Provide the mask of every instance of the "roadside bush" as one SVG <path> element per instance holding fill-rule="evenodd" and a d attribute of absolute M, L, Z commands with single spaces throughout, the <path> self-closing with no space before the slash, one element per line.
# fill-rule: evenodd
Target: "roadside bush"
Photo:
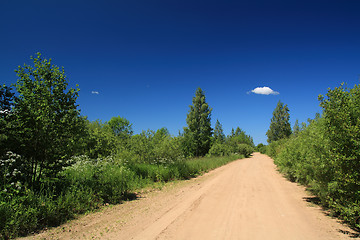
<path fill-rule="evenodd" d="M 263 154 L 267 153 L 266 152 L 266 148 L 267 146 L 261 143 L 257 145 L 255 149 L 255 151 L 257 151 Z"/>
<path fill-rule="evenodd" d="M 359 173 L 360 165 L 360 88 L 357 84 L 353 89 L 344 88 L 342 84 L 340 87 L 328 91 L 326 100 L 323 96 L 318 97 L 324 110 L 322 118 L 319 116 L 314 120 L 309 121 L 310 124 L 299 132 L 296 137 L 271 143 L 267 148 L 267 154 L 273 157 L 280 170 L 291 180 L 296 181 L 309 187 L 310 190 L 319 197 L 323 205 L 331 208 L 335 215 L 339 216 L 353 226 L 360 228 L 359 220 L 360 212 L 360 175 Z"/>
<path fill-rule="evenodd" d="M 247 144 L 238 144 L 236 149 L 235 152 L 236 153 L 240 155 L 242 155 L 246 157 L 249 157 L 254 151 L 253 147 L 252 147 Z"/>
<path fill-rule="evenodd" d="M 66 169 L 63 173 L 67 183 L 70 186 L 86 186 L 94 192 L 103 201 L 111 203 L 116 203 L 120 202 L 125 194 L 134 188 L 137 182 L 137 178 L 134 172 L 131 171 L 124 166 L 113 162 L 115 161 L 111 158 L 96 160 L 91 160 L 85 157 Z"/>
<path fill-rule="evenodd" d="M 286 138 L 285 139 L 281 139 L 277 141 L 274 141 L 267 145 L 266 150 L 266 154 L 272 158 L 276 158 L 276 156 L 283 150 L 285 143 L 290 139 Z"/>
<path fill-rule="evenodd" d="M 208 155 L 211 156 L 227 156 L 231 154 L 231 150 L 229 146 L 224 143 L 215 142 L 210 149 Z"/>

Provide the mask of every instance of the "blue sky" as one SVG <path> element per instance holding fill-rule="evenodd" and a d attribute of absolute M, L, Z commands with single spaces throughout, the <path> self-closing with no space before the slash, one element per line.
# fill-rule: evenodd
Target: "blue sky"
<path fill-rule="evenodd" d="M 30 56 L 40 51 L 45 58 L 52 58 L 54 64 L 64 67 L 71 86 L 78 84 L 81 90 L 78 102 L 82 113 L 92 120 L 100 119 L 107 122 L 112 116 L 123 116 L 132 123 L 136 134 L 143 130 L 167 127 L 174 136 L 186 125 L 186 116 L 197 86 L 205 91 L 207 101 L 212 108 L 212 123 L 219 119 L 226 134 L 238 126 L 252 136 L 256 144 L 261 142 L 266 143 L 266 133 L 275 107 L 279 100 L 289 106 L 292 126 L 296 119 L 302 122 L 314 117 L 316 112 L 321 112 L 317 96 L 326 93 L 328 88 L 334 88 L 347 81 L 349 87 L 359 83 L 360 67 L 360 0 L 337 1 L 297 0 L 276 1 L 180 0 L 97 1 L 87 0 L 17 1 L 1 0 L 0 8 L 0 83 L 11 84 L 18 78 L 14 72 L 18 65 L 30 64 Z M 251 92 L 254 88 L 267 86 L 280 94 L 274 95 L 262 95 Z"/>

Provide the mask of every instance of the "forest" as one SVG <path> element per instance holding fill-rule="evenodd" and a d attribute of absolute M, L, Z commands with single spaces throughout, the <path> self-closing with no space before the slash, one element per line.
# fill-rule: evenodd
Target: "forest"
<path fill-rule="evenodd" d="M 115 116 L 108 121 L 89 121 L 86 116 L 81 115 L 80 108 L 77 104 L 80 88 L 70 88 L 64 69 L 52 64 L 52 60 L 43 58 L 39 52 L 35 57 L 31 57 L 32 65 L 24 65 L 15 70 L 18 80 L 12 86 L 0 85 L 0 238 L 8 239 L 33 233 L 47 227 L 56 226 L 81 214 L 98 209 L 105 205 L 121 203 L 122 201 L 136 198 L 136 191 L 146 187 L 155 187 L 165 182 L 192 178 L 234 160 L 250 156 L 255 147 L 252 137 L 248 135 L 239 127 L 233 128 L 230 135 L 226 136 L 218 119 L 213 129 L 211 125 L 211 108 L 206 101 L 205 93 L 201 88 L 197 89 L 186 118 L 187 125 L 178 136 L 172 136 L 165 127 L 157 130 L 144 130 L 138 134 L 134 134 L 132 124 L 125 117 Z"/>

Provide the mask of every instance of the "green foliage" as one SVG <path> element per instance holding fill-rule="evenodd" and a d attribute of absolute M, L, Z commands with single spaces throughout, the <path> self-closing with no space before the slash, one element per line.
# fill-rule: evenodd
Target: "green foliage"
<path fill-rule="evenodd" d="M 80 214 L 92 209 L 100 207 L 95 194 L 91 189 L 81 187 L 77 188 L 72 187 L 72 188 L 65 191 L 58 196 L 53 192 L 44 190 L 40 194 L 28 189 L 24 190 L 22 195 L 13 197 L 10 199 L 4 199 L 0 194 L 0 238 L 4 239 L 13 238 L 19 236 L 23 236 L 38 229 L 48 226 L 55 226 L 65 222 L 66 220 L 71 219 L 78 214 Z"/>
<path fill-rule="evenodd" d="M 337 183 L 337 188 L 331 193 L 331 204 L 336 207 L 342 204 L 342 208 L 347 208 L 348 203 L 360 203 L 360 172 L 358 171 L 360 168 L 360 85 L 355 85 L 353 89 L 349 89 L 342 84 L 340 87 L 328 91 L 325 98 L 320 96 L 321 105 L 324 110 L 325 132 L 329 139 L 329 144 L 331 164 L 334 168 L 334 179 Z"/>
<path fill-rule="evenodd" d="M 98 208 L 105 203 L 117 203 L 131 196 L 131 192 L 142 187 L 150 185 L 154 182 L 164 182 L 177 179 L 188 179 L 235 160 L 241 158 L 240 156 L 212 157 L 182 160 L 162 165 L 139 163 L 124 163 L 118 160 L 112 158 L 98 159 L 90 159 L 85 156 L 71 158 L 72 165 L 66 168 L 60 174 L 62 178 L 61 186 L 56 188 L 50 185 L 43 187 L 39 193 L 35 193 L 33 190 L 27 189 L 21 190 L 22 194 L 16 194 L 9 197 L 2 191 L 0 194 L 0 238 L 12 238 L 24 235 L 47 226 L 55 226 L 75 217 L 77 215 Z"/>
<path fill-rule="evenodd" d="M 260 143 L 256 146 L 255 151 L 261 152 L 259 153 L 265 154 L 266 152 L 266 148 L 267 146 L 261 143 Z"/>
<path fill-rule="evenodd" d="M 76 162 L 71 166 L 66 168 L 64 172 L 62 173 L 69 187 L 74 187 L 78 188 L 84 186 L 92 190 L 102 202 L 117 203 L 121 201 L 124 195 L 126 195 L 133 187 L 131 182 L 134 182 L 134 173 L 130 171 L 120 163 L 110 158 L 91 160 L 84 156 L 75 160 Z"/>
<path fill-rule="evenodd" d="M 299 132 L 301 131 L 298 120 L 296 119 L 293 129 L 293 134 L 294 136 L 298 136 Z"/>
<path fill-rule="evenodd" d="M 198 88 L 192 101 L 193 105 L 190 105 L 190 109 L 186 121 L 188 126 L 184 130 L 184 140 L 183 147 L 184 151 L 187 156 L 205 156 L 208 152 L 211 146 L 211 138 L 212 134 L 211 121 L 211 112 L 212 110 L 206 102 L 205 95 L 201 88 Z"/>
<path fill-rule="evenodd" d="M 232 148 L 228 145 L 223 143 L 215 142 L 212 146 L 209 151 L 209 156 L 229 156 L 232 152 Z"/>
<path fill-rule="evenodd" d="M 113 134 L 121 139 L 129 139 L 132 135 L 133 134 L 132 125 L 128 120 L 119 116 L 115 117 L 112 117 L 107 123 L 110 128 L 113 132 Z"/>
<path fill-rule="evenodd" d="M 0 86 L 0 156 L 5 155 L 6 151 L 10 150 L 12 145 L 13 145 L 12 132 L 12 121 L 14 117 L 12 110 L 14 95 L 11 88 L 5 85 Z"/>
<path fill-rule="evenodd" d="M 241 130 L 241 128 L 239 127 L 237 127 L 235 132 L 232 131 L 232 134 L 226 138 L 228 139 L 226 140 L 228 144 L 233 146 L 237 144 L 246 144 L 252 147 L 255 147 L 253 140 L 253 138 L 249 135 L 247 135 L 245 131 Z"/>
<path fill-rule="evenodd" d="M 34 66 L 26 65 L 20 67 L 15 71 L 19 78 L 15 86 L 19 95 L 15 100 L 14 110 L 16 117 L 15 121 L 17 128 L 16 134 L 18 143 L 17 147 L 14 151 L 20 154 L 27 161 L 28 171 L 27 182 L 35 183 L 39 183 L 42 178 L 55 177 L 65 164 L 64 160 L 75 154 L 76 145 L 81 133 L 84 128 L 83 120 L 80 116 L 80 112 L 77 108 L 76 102 L 79 89 L 68 89 L 68 83 L 63 69 L 51 64 L 51 60 L 43 59 L 39 52 L 36 57 L 30 58 L 34 61 Z"/>
<path fill-rule="evenodd" d="M 217 120 L 215 126 L 214 130 L 214 134 L 213 138 L 215 143 L 224 143 L 225 141 L 225 134 L 223 132 L 222 126 L 219 121 L 220 120 Z"/>
<path fill-rule="evenodd" d="M 86 133 L 83 139 L 85 148 L 83 153 L 94 159 L 106 157 L 116 153 L 119 143 L 119 139 L 114 135 L 112 130 L 106 123 L 104 124 L 99 120 L 91 122 L 86 120 Z"/>
<path fill-rule="evenodd" d="M 188 127 L 184 131 L 184 136 L 173 137 L 165 127 L 156 131 L 148 130 L 133 136 L 132 124 L 126 119 L 119 116 L 111 118 L 108 122 L 103 123 L 99 120 L 91 122 L 81 115 L 76 104 L 79 89 L 69 88 L 64 70 L 52 64 L 51 60 L 43 59 L 39 52 L 36 57 L 31 57 L 33 65 L 24 65 L 16 70 L 18 77 L 15 87 L 17 92 L 16 98 L 10 87 L 0 86 L 0 238 L 8 239 L 27 234 L 48 226 L 58 225 L 80 214 L 97 208 L 106 203 L 117 203 L 134 196 L 133 191 L 158 182 L 165 182 L 178 179 L 188 179 L 252 153 L 254 144 L 251 138 L 238 127 L 231 138 L 225 138 L 221 124 L 217 120 L 213 145 L 210 150 L 212 131 L 210 124 L 211 116 L 211 109 L 206 102 L 204 92 L 198 88 L 187 118 Z M 189 159 L 184 156 L 204 156 L 211 150 L 207 157 Z"/>
<path fill-rule="evenodd" d="M 247 144 L 238 144 L 236 150 L 235 148 L 235 153 L 246 157 L 250 157 L 253 152 L 254 152 L 254 148 L 250 146 Z"/>
<path fill-rule="evenodd" d="M 210 149 L 208 155 L 211 156 L 228 156 L 233 154 L 237 154 L 242 155 L 246 157 L 248 157 L 253 153 L 254 149 L 254 145 L 252 137 L 248 135 L 242 130 L 238 127 L 237 127 L 236 131 L 232 131 L 232 134 L 226 138 L 224 142 L 216 141 L 214 143 Z"/>
<path fill-rule="evenodd" d="M 134 135 L 130 140 L 129 147 L 129 151 L 125 150 L 124 151 L 127 156 L 131 155 L 131 159 L 127 159 L 134 162 L 141 163 L 146 163 L 159 164 L 170 163 L 182 158 L 183 158 L 183 154 L 180 147 L 181 139 L 171 137 L 171 136 L 166 128 L 163 128 L 156 131 L 157 132 L 150 130 L 144 131 L 140 134 Z M 119 152 L 119 156 L 122 156 L 123 152 Z"/>
<path fill-rule="evenodd" d="M 279 101 L 273 113 L 273 116 L 271 120 L 270 127 L 266 134 L 268 137 L 268 143 L 289 137 L 291 134 L 291 127 L 289 121 L 290 117 L 289 112 L 287 105 L 283 105 L 283 103 Z"/>
<path fill-rule="evenodd" d="M 308 186 L 311 191 L 319 197 L 323 205 L 331 208 L 334 213 L 342 218 L 355 227 L 360 227 L 358 220 L 360 215 L 360 175 L 358 170 L 360 169 L 360 102 L 360 88 L 357 84 L 353 89 L 348 89 L 341 85 L 340 87 L 328 91 L 326 97 L 319 96 L 323 110 L 322 118 L 318 113 L 314 120 L 309 120 L 308 126 L 303 125 L 301 130 L 294 137 L 270 143 L 267 149 L 267 154 L 273 157 L 280 170 L 290 179 Z"/>

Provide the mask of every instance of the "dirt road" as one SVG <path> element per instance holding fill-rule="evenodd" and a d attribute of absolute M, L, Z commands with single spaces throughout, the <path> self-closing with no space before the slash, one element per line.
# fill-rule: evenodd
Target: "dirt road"
<path fill-rule="evenodd" d="M 32 237 L 36 239 L 135 239 L 141 240 L 152 239 L 256 239 L 307 239 L 353 239 L 358 235 L 334 219 L 329 217 L 318 207 L 306 201 L 309 197 L 302 186 L 287 181 L 277 172 L 272 160 L 267 156 L 255 153 L 253 157 L 236 161 L 195 179 L 169 184 L 163 190 L 143 194 L 140 199 L 106 209 L 100 212 L 83 217 L 62 226 Z"/>

